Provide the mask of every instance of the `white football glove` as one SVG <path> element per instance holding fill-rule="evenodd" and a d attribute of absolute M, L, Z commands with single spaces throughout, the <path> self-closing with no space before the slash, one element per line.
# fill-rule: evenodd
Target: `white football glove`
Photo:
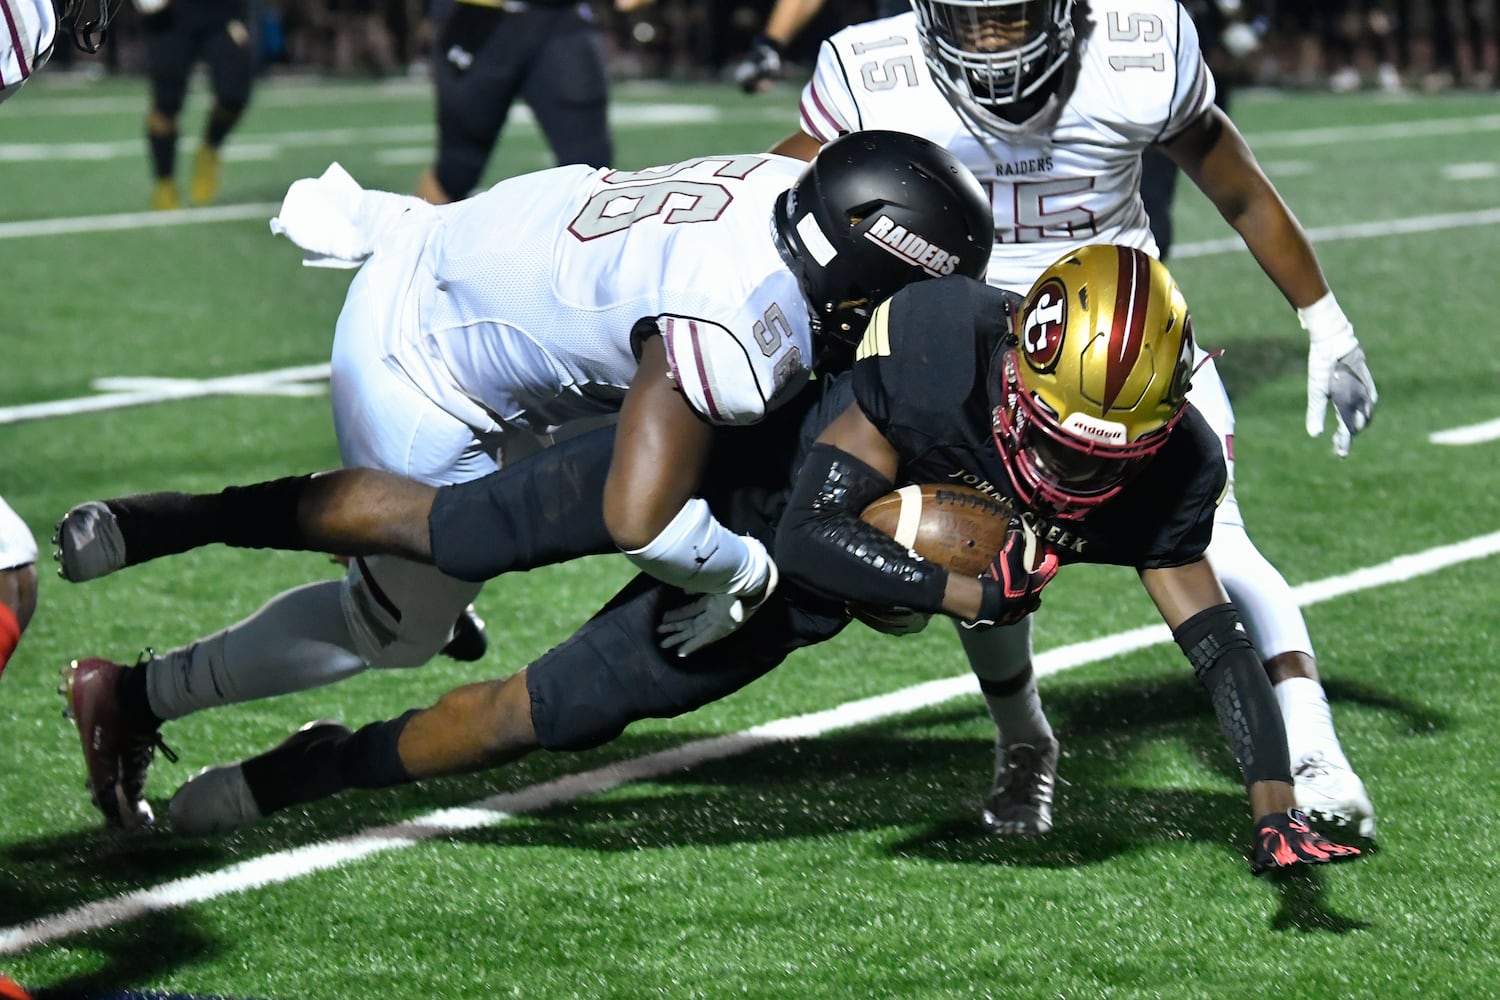
<path fill-rule="evenodd" d="M 1306 430 L 1311 437 L 1319 437 L 1323 433 L 1328 405 L 1332 401 L 1337 419 L 1333 440 L 1334 454 L 1341 458 L 1348 455 L 1353 437 L 1368 425 L 1378 400 L 1378 393 L 1352 326 L 1330 292 L 1316 303 L 1298 311 L 1299 320 L 1309 336 Z"/>
<path fill-rule="evenodd" d="M 660 644 L 664 649 L 675 649 L 679 658 L 686 657 L 738 630 L 765 602 L 773 593 L 779 581 L 779 572 L 767 554 L 764 564 L 766 570 L 761 586 L 751 585 L 740 593 L 706 594 L 684 605 L 664 613 L 658 629 Z M 760 543 L 751 538 L 746 538 L 746 542 L 759 547 Z"/>

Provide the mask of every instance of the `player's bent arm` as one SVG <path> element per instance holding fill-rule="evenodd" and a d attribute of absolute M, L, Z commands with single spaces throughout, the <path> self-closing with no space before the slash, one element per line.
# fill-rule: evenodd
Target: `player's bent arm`
<path fill-rule="evenodd" d="M 815 138 L 805 132 L 799 130 L 782 139 L 770 148 L 769 153 L 782 155 L 806 161 L 811 161 L 821 147 L 821 143 Z"/>
<path fill-rule="evenodd" d="M 1140 579 L 1210 697 L 1223 733 L 1240 764 L 1255 818 L 1296 807 L 1284 725 L 1269 679 L 1245 632 L 1238 613 L 1206 558 L 1180 566 L 1140 570 Z"/>
<path fill-rule="evenodd" d="M 626 393 L 615 430 L 615 447 L 604 490 L 604 517 L 607 530 L 617 546 L 626 551 L 644 547 L 660 534 L 697 490 L 713 437 L 712 428 L 694 412 L 672 381 L 662 336 L 652 336 L 645 341 L 636 375 Z"/>
<path fill-rule="evenodd" d="M 604 487 L 603 519 L 608 535 L 635 565 L 655 577 L 689 592 L 755 597 L 771 586 L 773 567 L 761 543 L 731 531 L 715 520 L 705 501 L 696 496 L 713 440 L 713 428 L 691 407 L 673 382 L 662 336 L 654 335 L 644 341 L 637 373 L 625 395 L 615 433 L 614 453 Z"/>
<path fill-rule="evenodd" d="M 1293 307 L 1301 310 L 1327 296 L 1329 289 L 1317 257 L 1303 229 L 1262 169 L 1231 119 L 1215 105 L 1161 148 L 1212 202 L 1227 222 L 1240 234 L 1257 262 Z"/>
<path fill-rule="evenodd" d="M 1315 253 L 1302 228 L 1259 167 L 1240 134 L 1222 110 L 1215 108 L 1205 113 L 1163 147 L 1215 205 L 1242 238 L 1260 265 L 1294 309 L 1309 339 L 1306 429 L 1312 437 L 1322 434 L 1329 402 L 1333 403 L 1339 420 L 1333 440 L 1335 455 L 1347 456 L 1352 438 L 1368 425 L 1379 397 L 1354 329 L 1328 286 Z"/>
<path fill-rule="evenodd" d="M 984 593 L 979 580 L 949 574 L 942 566 L 922 558 L 859 517 L 868 503 L 892 490 L 899 458 L 887 439 L 870 422 L 856 404 L 852 404 L 823 431 L 798 472 L 776 537 L 776 557 L 783 574 L 812 590 L 839 599 L 874 608 L 904 608 L 927 613 L 943 612 L 968 621 L 980 615 Z"/>

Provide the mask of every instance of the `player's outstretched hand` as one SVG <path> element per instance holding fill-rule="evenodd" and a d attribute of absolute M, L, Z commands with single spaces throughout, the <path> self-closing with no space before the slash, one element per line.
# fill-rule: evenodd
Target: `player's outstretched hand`
<path fill-rule="evenodd" d="M 1368 368 L 1363 350 L 1358 348 L 1336 359 L 1329 384 L 1329 399 L 1334 408 L 1338 424 L 1334 433 L 1333 443 L 1335 454 L 1342 458 L 1348 455 L 1353 437 L 1368 425 L 1378 400 L 1378 393 Z"/>
<path fill-rule="evenodd" d="M 1337 423 L 1333 438 L 1334 453 L 1340 458 L 1348 456 L 1353 438 L 1369 424 L 1378 401 L 1378 394 L 1361 346 L 1350 324 L 1330 294 L 1318 303 L 1299 312 L 1299 318 L 1309 335 L 1306 429 L 1310 436 L 1319 437 L 1323 434 L 1329 402 L 1333 404 Z"/>
<path fill-rule="evenodd" d="M 1294 809 L 1286 812 L 1268 814 L 1257 821 L 1250 865 L 1252 875 L 1260 875 L 1273 870 L 1283 870 L 1302 865 L 1316 865 L 1351 860 L 1362 854 L 1358 848 L 1335 843 L 1312 829 L 1307 816 L 1300 810 Z"/>

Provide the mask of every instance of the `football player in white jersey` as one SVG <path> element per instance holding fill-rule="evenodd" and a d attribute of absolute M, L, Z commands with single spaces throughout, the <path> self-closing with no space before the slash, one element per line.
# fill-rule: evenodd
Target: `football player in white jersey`
<path fill-rule="evenodd" d="M 804 158 L 845 129 L 904 129 L 944 145 L 974 171 L 991 195 L 996 239 L 987 281 L 1021 293 L 1063 248 L 1109 242 L 1157 253 L 1139 192 L 1142 150 L 1155 145 L 1175 161 L 1235 228 L 1310 335 L 1306 431 L 1321 435 L 1329 402 L 1335 409 L 1334 451 L 1341 457 L 1370 418 L 1378 396 L 1353 328 L 1330 291 L 1311 245 L 1228 117 L 1214 106 L 1215 82 L 1202 57 L 1195 27 L 1177 0 L 913 0 L 913 12 L 849 27 L 823 42 L 814 76 L 801 93 L 801 129 L 774 148 Z M 1233 495 L 1232 410 L 1210 359 L 1193 379 L 1193 401 L 1221 437 L 1231 474 L 1229 491 L 1220 507 L 1210 556 L 1238 607 L 1271 677 L 1285 718 L 1300 804 L 1317 817 L 1374 835 L 1374 808 L 1337 739 L 1305 624 L 1288 584 L 1250 540 Z M 985 822 L 998 832 L 1034 835 L 1048 830 L 1058 744 L 1042 712 L 1031 673 L 1029 632 L 1025 626 L 962 637 L 998 728 L 996 780 L 985 806 Z"/>
<path fill-rule="evenodd" d="M 446 206 L 359 187 L 340 167 L 293 184 L 272 227 L 302 248 L 310 265 L 359 267 L 337 324 L 331 383 L 336 432 L 345 466 L 374 467 L 434 486 L 472 481 L 499 468 L 512 448 L 534 448 L 535 438 L 618 414 L 617 445 L 603 489 L 603 525 L 609 540 L 643 571 L 699 597 L 675 631 L 685 654 L 731 633 L 775 590 L 777 572 L 761 541 L 726 529 L 695 494 L 716 427 L 755 424 L 809 385 L 813 369 L 847 364 L 871 309 L 909 281 L 951 273 L 981 276 L 990 250 L 986 201 L 976 179 L 940 146 L 904 132 L 860 132 L 827 145 L 810 163 L 770 154 L 714 155 L 635 172 L 569 165 L 505 180 L 480 195 Z M 161 722 L 195 710 L 328 684 L 368 668 L 421 666 L 449 640 L 455 619 L 483 586 L 401 558 L 355 558 L 344 580 L 315 583 L 281 594 L 244 622 L 131 667 L 101 659 L 77 660 L 65 670 L 65 694 L 81 735 L 93 800 L 111 823 L 133 828 L 153 821 L 142 791 Z M 125 555 L 121 528 L 108 505 L 96 501 L 68 515 L 62 547 Z M 244 532 L 275 535 L 265 505 L 246 513 Z M 151 557 L 132 541 L 131 561 Z"/>
<path fill-rule="evenodd" d="M 0 675 L 4 671 L 36 608 L 37 592 L 36 560 L 37 550 L 33 536 L 21 518 L 0 497 Z"/>
<path fill-rule="evenodd" d="M 65 30 L 79 50 L 89 53 L 97 52 L 120 0 L 62 0 L 56 7 L 53 0 L 0 0 L 0 103 L 10 97 L 50 58 L 56 44 L 58 31 Z"/>

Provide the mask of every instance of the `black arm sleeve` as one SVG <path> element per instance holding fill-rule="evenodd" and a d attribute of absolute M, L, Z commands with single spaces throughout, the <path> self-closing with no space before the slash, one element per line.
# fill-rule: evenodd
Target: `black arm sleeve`
<path fill-rule="evenodd" d="M 919 557 L 886 534 L 861 520 L 860 514 L 871 501 L 890 492 L 894 484 L 879 472 L 838 448 L 825 444 L 814 444 L 800 468 L 776 536 L 775 559 L 784 577 L 814 591 L 836 599 L 873 607 L 901 607 L 921 612 L 940 612 L 948 573 L 943 567 Z"/>
<path fill-rule="evenodd" d="M 1264 780 L 1292 782 L 1292 776 L 1284 724 L 1266 672 L 1247 637 L 1234 604 L 1220 604 L 1195 614 L 1174 630 L 1173 636 L 1192 664 L 1196 675 L 1208 692 L 1226 739 L 1240 764 L 1247 785 Z"/>

